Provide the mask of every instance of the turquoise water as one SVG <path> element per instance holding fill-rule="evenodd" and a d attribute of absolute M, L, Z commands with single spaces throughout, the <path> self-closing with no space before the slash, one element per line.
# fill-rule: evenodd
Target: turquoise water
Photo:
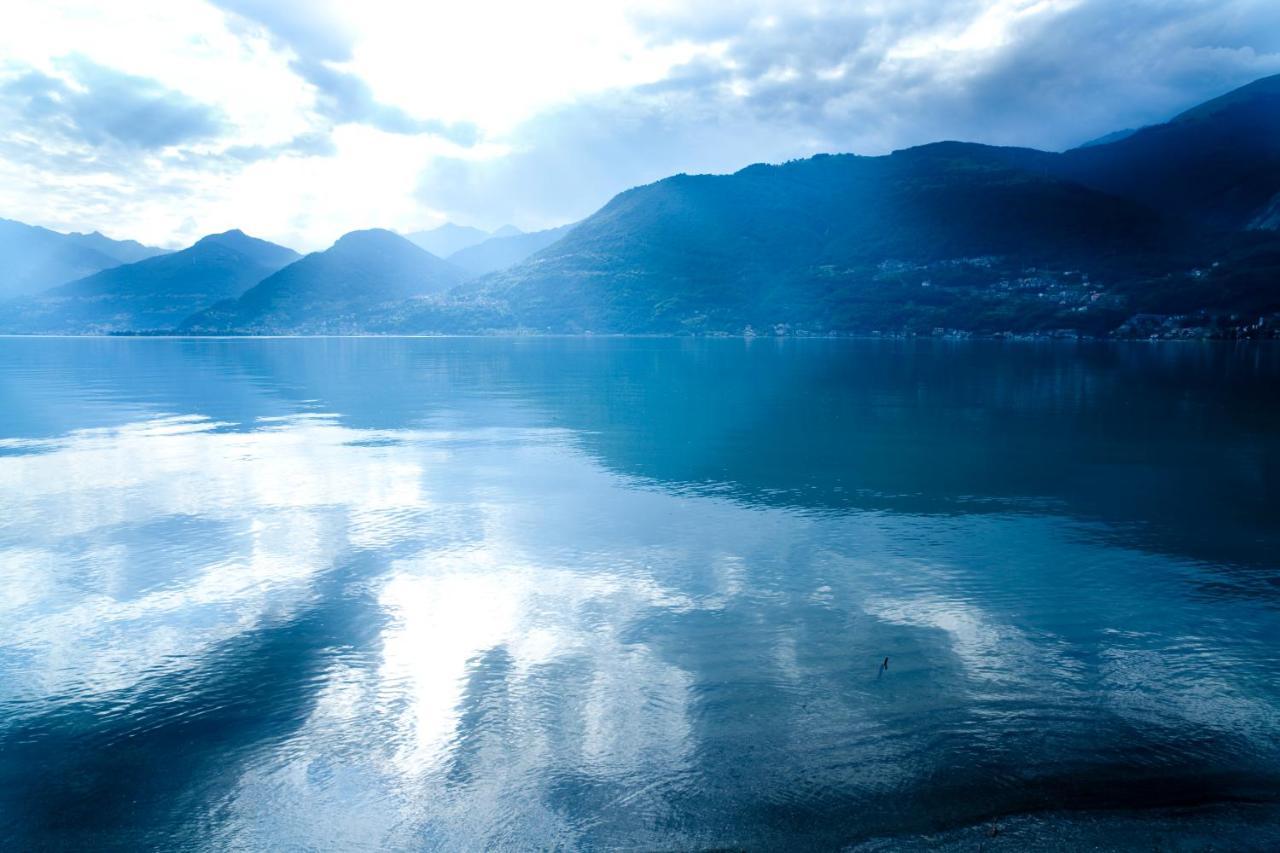
<path fill-rule="evenodd" d="M 1254 346 L 793 340 L 470 339 L 178 340 L 174 339 L 0 339 L 0 847 L 7 849 L 978 849 L 1275 849 L 1280 834 L 1280 349 Z"/>

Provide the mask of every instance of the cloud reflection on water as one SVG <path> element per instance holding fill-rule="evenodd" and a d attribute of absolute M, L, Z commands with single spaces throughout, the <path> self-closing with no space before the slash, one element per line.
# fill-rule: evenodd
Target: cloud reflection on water
<path fill-rule="evenodd" d="M 776 842 L 797 833 L 819 844 L 918 827 L 942 814 L 960 822 L 1072 800 L 1079 777 L 1121 790 L 1136 778 L 1178 786 L 1231 774 L 1266 783 L 1279 729 L 1268 601 L 1203 595 L 1220 566 L 1117 544 L 1102 521 L 1079 521 L 1061 499 L 932 512 L 859 505 L 811 488 L 811 506 L 733 488 L 749 459 L 740 433 L 726 432 L 716 460 L 724 483 L 697 487 L 610 459 L 636 459 L 661 470 L 667 445 L 693 471 L 692 433 L 599 412 L 567 419 L 543 399 L 499 382 L 473 398 L 445 395 L 455 409 L 425 417 L 377 404 L 355 412 L 291 384 L 300 411 L 249 416 L 159 415 L 37 438 L 10 435 L 0 456 L 0 584 L 0 742 L 52 766 L 47 778 L 123 779 L 120 796 L 133 799 L 145 771 L 116 772 L 129 755 L 172 761 L 175 747 L 191 767 L 153 800 L 156 838 L 208 847 L 343 847 L 606 846 L 635 838 L 657 848 Z M 0 817 L 41 839 L 40 811 L 0 793 Z M 806 468 L 777 469 L 777 458 L 744 473 L 758 482 L 822 480 Z M 199 811 L 198 827 L 161 821 L 159 804 L 184 797 Z M 696 440 L 713 446 L 716 423 L 705 410 Z M 58 788 L 47 814 L 64 813 L 74 794 Z M 834 426 L 811 452 L 849 440 Z M 912 466 L 908 482 L 928 483 L 926 467 Z M 892 669 L 877 680 L 874 666 L 888 654 Z"/>

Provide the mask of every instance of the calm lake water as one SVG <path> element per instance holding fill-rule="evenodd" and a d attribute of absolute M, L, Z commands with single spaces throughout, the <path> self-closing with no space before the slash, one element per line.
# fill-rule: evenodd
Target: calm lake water
<path fill-rule="evenodd" d="M 1280 349 L 1260 346 L 775 340 L 497 339 L 0 339 L 0 848 L 18 850 L 912 849 L 1275 849 L 1280 842 Z"/>

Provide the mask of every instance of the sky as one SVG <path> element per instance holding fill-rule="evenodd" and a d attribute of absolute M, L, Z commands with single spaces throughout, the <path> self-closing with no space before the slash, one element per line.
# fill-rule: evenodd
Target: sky
<path fill-rule="evenodd" d="M 1280 70 L 1280 3 L 1273 0 L 934 0 L 699 2 L 576 0 L 429 2 L 285 0 L 6 0 L 0 30 L 0 216 L 67 231 L 93 231 L 173 248 L 231 227 L 305 251 L 325 248 L 346 231 L 376 226 L 407 232 L 451 221 L 491 230 L 508 223 L 530 231 L 579 220 L 625 189 L 681 172 L 731 172 L 755 162 L 779 162 L 823 152 L 877 154 L 945 138 L 1062 149 L 1118 129 L 1158 122 L 1196 103 Z"/>

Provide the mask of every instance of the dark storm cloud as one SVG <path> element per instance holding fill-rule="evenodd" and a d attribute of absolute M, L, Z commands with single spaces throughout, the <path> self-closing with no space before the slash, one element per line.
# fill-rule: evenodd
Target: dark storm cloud
<path fill-rule="evenodd" d="M 289 66 L 316 89 L 317 95 L 317 112 L 335 124 L 355 123 L 368 125 L 389 133 L 438 135 L 461 145 L 473 145 L 477 139 L 477 130 L 473 125 L 417 118 L 397 107 L 378 101 L 369 86 L 357 76 L 332 65 L 351 59 L 353 44 L 338 23 L 327 19 L 321 6 L 314 3 L 298 3 L 287 0 L 211 0 L 215 5 L 242 21 L 249 21 L 265 29 L 275 42 L 295 54 Z"/>
<path fill-rule="evenodd" d="M 0 86 L 0 107 L 14 120 L 47 136 L 98 147 L 153 150 L 218 136 L 224 129 L 223 118 L 217 109 L 197 102 L 150 79 L 125 74 L 75 56 L 60 63 L 76 84 L 36 71 L 28 71 Z"/>

